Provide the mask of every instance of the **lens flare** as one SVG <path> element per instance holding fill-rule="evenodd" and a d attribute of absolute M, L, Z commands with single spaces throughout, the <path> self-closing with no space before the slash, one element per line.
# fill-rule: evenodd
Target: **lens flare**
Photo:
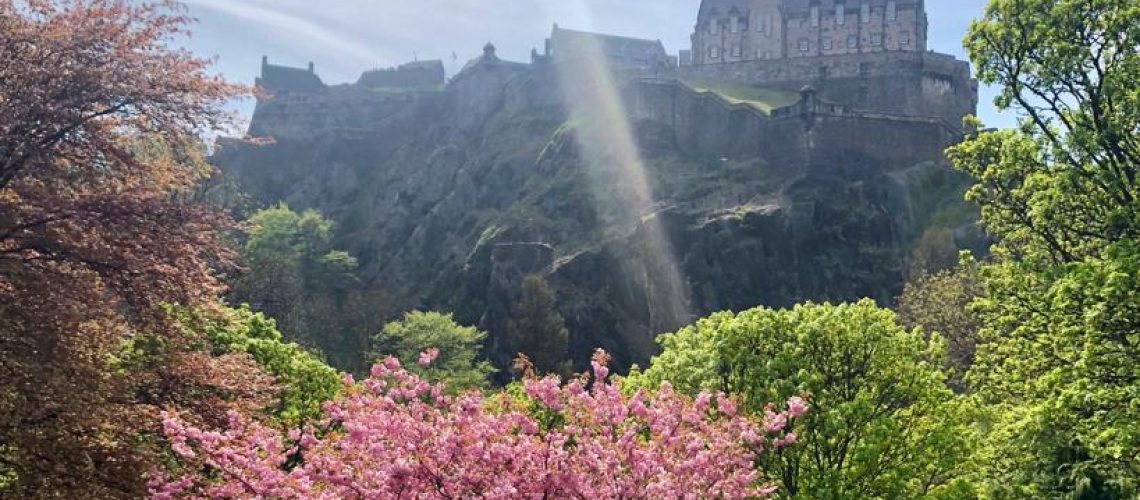
<path fill-rule="evenodd" d="M 626 278 L 632 287 L 639 283 L 645 285 L 653 334 L 677 328 L 692 320 L 688 286 L 682 274 L 663 219 L 667 207 L 654 199 L 647 169 L 638 148 L 633 125 L 622 98 L 623 85 L 635 83 L 636 72 L 611 65 L 598 37 L 577 37 L 574 47 L 554 47 L 553 59 L 561 89 L 561 96 L 569 113 L 579 151 L 588 168 L 598 212 L 611 226 L 620 228 L 637 242 L 637 262 L 626 263 Z M 638 340 L 635 350 L 644 353 L 654 351 L 653 336 Z M 590 19 L 586 11 L 579 19 Z"/>

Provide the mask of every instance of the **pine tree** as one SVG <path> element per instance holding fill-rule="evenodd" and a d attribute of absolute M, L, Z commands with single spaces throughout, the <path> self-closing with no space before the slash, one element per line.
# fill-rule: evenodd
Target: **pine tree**
<path fill-rule="evenodd" d="M 545 373 L 568 373 L 570 369 L 569 354 L 569 333 L 565 326 L 564 318 L 557 312 L 554 292 L 542 276 L 532 275 L 524 279 L 521 286 L 521 296 L 513 306 L 507 328 L 507 341 L 513 351 L 527 356 L 538 371 Z"/>

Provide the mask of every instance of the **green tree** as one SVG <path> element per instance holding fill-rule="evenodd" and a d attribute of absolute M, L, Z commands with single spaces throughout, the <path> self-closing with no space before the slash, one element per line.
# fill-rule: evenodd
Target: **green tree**
<path fill-rule="evenodd" d="M 507 327 L 507 341 L 513 351 L 526 355 L 540 373 L 568 374 L 571 369 L 569 358 L 569 332 L 565 326 L 564 319 L 557 311 L 554 292 L 545 280 L 539 275 L 531 275 L 524 278 L 521 288 L 521 296 L 513 305 Z"/>
<path fill-rule="evenodd" d="M 359 333 L 373 330 L 378 327 L 374 306 L 380 301 L 374 295 L 365 291 L 355 275 L 357 263 L 348 253 L 332 249 L 332 223 L 313 210 L 297 213 L 284 204 L 254 213 L 247 222 L 248 237 L 241 250 L 241 260 L 247 269 L 234 283 L 230 299 L 237 303 L 247 303 L 255 310 L 274 318 L 287 338 L 317 349 L 324 353 L 334 365 L 347 369 L 358 368 L 361 364 L 360 354 L 367 349 L 367 337 Z"/>
<path fill-rule="evenodd" d="M 948 151 L 953 163 L 978 181 L 968 196 L 981 205 L 983 223 L 997 239 L 993 261 L 979 270 L 984 295 L 973 304 L 981 319 L 980 343 L 970 379 L 980 397 L 993 411 L 988 426 L 990 442 L 981 457 L 994 497 L 1133 498 L 1140 494 L 1140 321 L 1140 184 L 1136 178 L 1140 163 L 1140 95 L 1135 84 L 1140 77 L 1140 5 L 1130 0 L 991 0 L 983 18 L 972 24 L 966 45 L 982 82 L 999 86 L 998 107 L 1016 109 L 1024 117 L 1018 129 L 980 133 Z"/>
<path fill-rule="evenodd" d="M 629 389 L 656 387 L 665 381 L 690 394 L 703 390 L 718 390 L 741 396 L 744 410 L 761 415 L 768 404 L 805 393 L 812 408 L 794 428 L 799 437 L 797 444 L 761 461 L 760 466 L 768 476 L 781 480 L 781 495 L 790 498 L 906 498 L 959 497 L 970 493 L 964 464 L 971 444 L 968 401 L 957 398 L 944 384 L 941 343 L 937 336 L 930 341 L 921 330 L 908 331 L 899 326 L 895 314 L 868 301 L 847 305 L 802 305 L 790 310 L 753 309 L 739 314 L 718 313 L 678 332 L 658 338 L 664 350 L 643 373 L 635 369 L 626 382 Z"/>
<path fill-rule="evenodd" d="M 978 334 L 981 327 L 977 314 L 970 310 L 970 303 L 980 295 L 976 265 L 964 265 L 957 269 L 919 276 L 910 280 L 898 300 L 898 314 L 903 326 L 909 329 L 922 328 L 925 332 L 938 334 L 946 341 L 947 361 L 946 370 L 951 380 L 951 386 L 962 392 L 966 391 L 965 374 L 973 364 Z"/>
<path fill-rule="evenodd" d="M 382 331 L 373 337 L 371 357 L 373 361 L 389 356 L 395 356 L 410 371 L 432 382 L 445 382 L 449 388 L 458 390 L 488 387 L 488 377 L 495 372 L 489 362 L 478 359 L 486 334 L 473 327 L 465 327 L 456 323 L 450 314 L 417 311 L 408 313 L 402 319 L 385 325 Z M 433 362 L 426 366 L 419 363 L 420 355 L 430 349 L 438 349 L 438 355 Z"/>
<path fill-rule="evenodd" d="M 265 372 L 275 378 L 281 390 L 276 403 L 270 407 L 274 416 L 287 426 L 295 427 L 305 422 L 315 421 L 321 417 L 321 404 L 338 396 L 342 385 L 339 372 L 297 344 L 284 342 L 274 320 L 243 306 L 239 308 L 224 308 L 218 311 L 206 310 L 171 310 L 187 334 L 202 339 L 205 349 L 215 356 L 230 354 L 247 354 Z"/>

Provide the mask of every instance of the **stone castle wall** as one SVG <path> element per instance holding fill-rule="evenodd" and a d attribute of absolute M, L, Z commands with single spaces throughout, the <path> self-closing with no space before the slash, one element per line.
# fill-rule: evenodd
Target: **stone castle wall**
<path fill-rule="evenodd" d="M 282 94 L 259 99 L 247 134 L 256 137 L 301 137 L 320 134 L 335 134 L 366 137 L 396 129 L 418 116 L 436 114 L 446 108 L 447 101 L 446 94 L 441 91 L 410 91 L 395 93 L 381 93 L 351 85 L 341 85 L 327 88 L 324 92 L 311 94 L 297 93 Z"/>
<path fill-rule="evenodd" d="M 680 145 L 692 151 L 736 158 L 762 157 L 772 166 L 794 168 L 828 162 L 827 158 L 855 155 L 880 165 L 893 165 L 918 157 L 940 158 L 945 147 L 961 139 L 961 117 L 976 112 L 976 88 L 968 64 L 940 54 L 895 52 L 771 61 L 759 61 L 666 69 L 614 71 L 616 80 L 629 83 L 627 99 L 632 117 L 671 126 Z M 433 123 L 444 117 L 462 130 L 477 130 L 503 106 L 508 106 L 524 88 L 558 89 L 557 73 L 547 64 L 528 65 L 499 61 L 492 53 L 469 65 L 442 90 L 383 90 L 357 84 L 325 86 L 314 92 L 282 92 L 259 99 L 248 135 L 296 138 L 325 134 L 365 140 L 402 137 L 415 132 L 413 124 Z M 691 78 L 795 91 L 811 86 L 799 104 L 766 113 L 750 105 L 730 102 L 713 92 L 697 92 L 682 82 Z M 546 100 L 557 103 L 557 95 Z"/>
<path fill-rule="evenodd" d="M 672 128 L 679 144 L 684 148 L 731 159 L 760 157 L 765 159 L 770 168 L 794 170 L 835 162 L 839 158 L 857 158 L 887 170 L 910 167 L 916 157 L 939 158 L 945 148 L 959 141 L 962 136 L 958 128 L 939 118 L 926 118 L 860 111 L 807 94 L 795 105 L 775 110 L 770 115 L 750 105 L 729 102 L 713 92 L 699 92 L 677 81 L 646 79 L 638 82 L 630 91 L 631 113 L 638 119 L 660 123 Z"/>
<path fill-rule="evenodd" d="M 368 71 L 362 74 L 357 84 L 364 87 L 375 88 L 391 88 L 400 89 L 441 87 L 445 82 L 445 70 L 442 62 L 437 60 L 408 63 L 394 68 L 379 69 Z"/>
<path fill-rule="evenodd" d="M 969 64 L 947 55 L 928 52 L 884 52 L 876 53 L 765 61 L 760 60 L 716 65 L 685 66 L 678 68 L 678 75 L 682 78 L 729 82 L 796 92 L 806 86 L 812 86 L 826 99 L 864 110 L 923 117 L 936 117 L 958 124 L 962 117 L 977 112 L 977 82 L 972 79 Z"/>

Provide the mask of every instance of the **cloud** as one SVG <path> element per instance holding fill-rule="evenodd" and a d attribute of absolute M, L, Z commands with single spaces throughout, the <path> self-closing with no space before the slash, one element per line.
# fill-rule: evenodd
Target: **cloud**
<path fill-rule="evenodd" d="M 281 37 L 299 37 L 303 39 L 297 41 L 309 44 L 317 44 L 329 49 L 328 53 L 345 60 L 360 64 L 385 59 L 386 54 L 371 47 L 356 42 L 351 39 L 311 21 L 279 10 L 231 0 L 185 0 L 187 4 L 256 23 L 280 33 Z"/>

